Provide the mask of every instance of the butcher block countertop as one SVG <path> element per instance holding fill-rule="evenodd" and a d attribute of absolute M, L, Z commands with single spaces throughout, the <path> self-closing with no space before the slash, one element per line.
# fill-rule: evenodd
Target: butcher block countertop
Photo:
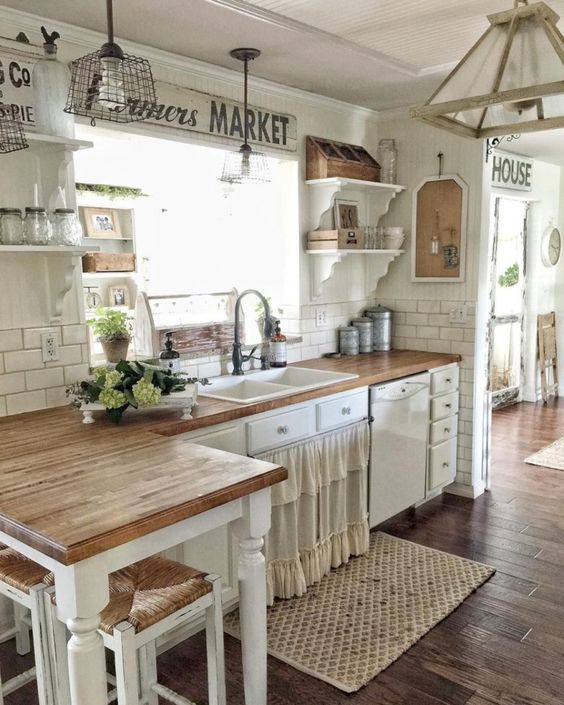
<path fill-rule="evenodd" d="M 178 409 L 168 408 L 126 412 L 117 427 L 98 411 L 94 425 L 83 425 L 81 413 L 69 406 L 0 418 L 0 529 L 61 562 L 70 564 L 128 540 L 128 536 L 147 533 L 280 482 L 287 477 L 286 469 L 256 460 L 184 442 L 175 435 L 316 398 L 417 373 L 459 360 L 460 356 L 413 351 L 394 351 L 337 359 L 302 361 L 297 366 L 356 373 L 360 377 L 327 387 L 255 404 L 243 405 L 200 397 L 192 420 L 180 421 Z"/>

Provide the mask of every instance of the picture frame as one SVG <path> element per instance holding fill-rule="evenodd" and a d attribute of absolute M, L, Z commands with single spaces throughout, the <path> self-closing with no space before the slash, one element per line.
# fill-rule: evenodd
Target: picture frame
<path fill-rule="evenodd" d="M 465 281 L 467 221 L 468 217 L 468 186 L 462 178 L 455 174 L 448 174 L 424 178 L 413 192 L 411 260 L 411 282 L 440 282 L 449 283 Z"/>
<path fill-rule="evenodd" d="M 128 287 L 124 283 L 119 285 L 109 287 L 109 306 L 130 306 L 130 296 Z"/>
<path fill-rule="evenodd" d="M 350 230 L 359 228 L 358 201 L 352 201 L 339 199 L 335 199 L 334 204 L 334 212 L 335 230 L 343 229 Z"/>
<path fill-rule="evenodd" d="M 83 207 L 83 213 L 85 224 L 85 236 L 98 239 L 120 239 L 122 236 L 118 211 L 115 209 L 105 208 Z"/>

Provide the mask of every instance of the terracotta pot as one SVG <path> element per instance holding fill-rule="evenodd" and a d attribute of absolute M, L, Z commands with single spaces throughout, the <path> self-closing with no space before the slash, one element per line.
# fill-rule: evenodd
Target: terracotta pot
<path fill-rule="evenodd" d="M 108 339 L 99 338 L 100 342 L 104 351 L 105 356 L 108 362 L 117 363 L 121 360 L 126 360 L 130 341 L 130 338 Z"/>

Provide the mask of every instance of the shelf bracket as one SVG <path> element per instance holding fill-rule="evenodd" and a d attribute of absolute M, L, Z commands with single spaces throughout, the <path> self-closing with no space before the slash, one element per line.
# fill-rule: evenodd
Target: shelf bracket
<path fill-rule="evenodd" d="M 333 275 L 335 266 L 341 262 L 346 253 L 330 253 L 328 254 L 320 254 L 310 258 L 310 265 L 312 269 L 311 274 L 311 295 L 313 300 L 318 299 L 321 295 L 322 288 L 325 282 L 329 280 Z"/>
<path fill-rule="evenodd" d="M 66 295 L 72 289 L 76 269 L 81 263 L 81 256 L 68 254 L 60 257 L 54 257 L 47 255 L 42 256 L 45 276 L 50 325 L 60 325 L 62 317 L 64 300 Z"/>

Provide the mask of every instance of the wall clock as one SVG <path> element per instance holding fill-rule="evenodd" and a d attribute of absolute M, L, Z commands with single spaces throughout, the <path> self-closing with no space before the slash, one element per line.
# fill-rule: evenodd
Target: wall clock
<path fill-rule="evenodd" d="M 558 229 L 550 226 L 545 232 L 542 238 L 541 245 L 541 259 L 545 267 L 555 266 L 558 262 L 560 258 L 562 246 L 561 235 Z"/>

